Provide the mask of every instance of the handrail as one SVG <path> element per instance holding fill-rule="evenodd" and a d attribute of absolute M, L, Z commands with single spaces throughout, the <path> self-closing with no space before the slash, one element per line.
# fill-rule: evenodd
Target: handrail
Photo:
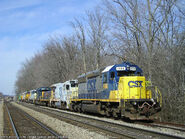
<path fill-rule="evenodd" d="M 153 87 L 155 90 L 154 94 L 155 92 L 155 96 L 157 100 L 157 101 L 160 105 L 161 108 L 162 106 L 162 94 L 158 88 L 157 86 L 152 86 L 151 81 L 146 81 L 146 87 Z"/>
<path fill-rule="evenodd" d="M 160 107 L 162 107 L 162 95 L 160 91 L 157 87 L 156 85 L 155 87 L 155 91 L 157 94 L 157 102 L 161 103 L 160 104 Z"/>

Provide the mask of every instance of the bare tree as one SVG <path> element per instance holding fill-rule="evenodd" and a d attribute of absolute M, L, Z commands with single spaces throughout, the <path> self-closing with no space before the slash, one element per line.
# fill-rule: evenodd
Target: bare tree
<path fill-rule="evenodd" d="M 96 8 L 92 11 L 87 12 L 85 17 L 76 19 L 71 23 L 75 33 L 70 36 L 55 36 L 50 38 L 44 45 L 42 51 L 25 62 L 18 73 L 15 85 L 17 93 L 43 86 L 49 86 L 54 83 L 58 82 L 62 82 L 76 77 L 82 73 L 108 65 L 117 63 L 123 61 L 128 61 L 133 62 L 142 68 L 146 77 L 152 80 L 153 84 L 159 87 L 163 96 L 163 106 L 161 115 L 162 121 L 180 122 L 185 121 L 184 111 L 185 103 L 185 43 L 184 39 L 185 33 L 184 27 L 185 21 L 184 12 L 179 6 L 182 1 L 174 0 L 169 1 L 155 0 L 147 0 L 143 1 L 135 0 L 104 0 L 102 9 Z"/>
<path fill-rule="evenodd" d="M 83 60 L 84 71 L 86 74 L 87 70 L 86 57 L 86 42 L 85 29 L 82 22 L 80 20 L 76 19 L 75 20 L 74 22 L 71 22 L 71 24 L 75 30 L 76 35 L 79 41 L 82 52 L 83 56 L 82 54 Z"/>
<path fill-rule="evenodd" d="M 136 0 L 113 0 L 112 3 L 110 1 L 106 1 L 106 6 L 112 16 L 111 15 L 112 21 L 113 21 L 115 26 L 119 31 L 116 31 L 115 35 L 114 36 L 123 41 L 122 47 L 132 47 L 136 48 L 137 52 L 136 55 L 137 63 L 140 64 L 142 56 L 141 57 L 142 50 L 142 46 L 144 50 L 147 50 L 147 54 L 148 72 L 149 78 L 151 81 L 152 75 L 152 63 L 151 63 L 153 56 L 153 50 L 154 44 L 159 32 L 161 27 L 165 22 L 169 14 L 170 9 L 173 5 L 174 4 L 168 5 L 162 4 L 161 0 L 155 1 L 146 0 L 148 1 L 146 2 L 140 2 L 140 3 Z M 162 17 L 163 13 L 159 12 L 162 8 L 166 9 L 165 14 L 166 15 Z M 125 48 L 125 50 L 130 50 L 127 48 Z M 125 45 L 125 39 L 127 43 Z"/>
<path fill-rule="evenodd" d="M 87 12 L 87 17 L 88 17 L 87 21 L 89 26 L 88 31 L 89 36 L 92 43 L 96 51 L 96 69 L 99 69 L 101 65 L 101 52 L 104 51 L 104 48 L 106 45 L 108 26 L 108 21 L 105 15 L 100 9 L 101 8 L 96 7 L 94 11 L 92 12 Z"/>

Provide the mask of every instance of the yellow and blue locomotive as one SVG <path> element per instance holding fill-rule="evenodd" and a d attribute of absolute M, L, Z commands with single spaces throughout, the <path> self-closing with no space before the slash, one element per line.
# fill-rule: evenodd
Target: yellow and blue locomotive
<path fill-rule="evenodd" d="M 71 100 L 71 109 L 75 111 L 89 112 L 93 113 L 97 113 L 108 116 L 119 117 L 125 117 L 129 118 L 133 120 L 146 119 L 153 119 L 157 117 L 157 113 L 161 110 L 162 101 L 161 99 L 161 95 L 157 88 L 153 91 L 149 86 L 147 81 L 146 81 L 142 71 L 137 65 L 132 64 L 128 62 L 123 62 L 123 63 L 110 66 L 81 75 L 78 78 L 78 97 Z"/>

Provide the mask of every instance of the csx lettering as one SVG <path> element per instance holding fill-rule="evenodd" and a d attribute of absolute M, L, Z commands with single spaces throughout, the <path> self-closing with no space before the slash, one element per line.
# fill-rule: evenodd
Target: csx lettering
<path fill-rule="evenodd" d="M 143 87 L 142 84 L 143 81 L 129 81 L 128 84 L 129 87 Z"/>

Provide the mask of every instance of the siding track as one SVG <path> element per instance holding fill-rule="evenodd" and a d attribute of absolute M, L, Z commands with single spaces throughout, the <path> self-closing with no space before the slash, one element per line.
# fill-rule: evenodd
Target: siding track
<path fill-rule="evenodd" d="M 8 118 L 5 119 L 5 121 L 10 121 L 5 125 L 4 130 L 4 137 L 20 139 L 18 138 L 48 138 L 48 137 L 53 139 L 58 138 L 62 138 L 62 136 L 61 136 L 54 131 L 50 129 L 46 126 L 31 116 L 26 113 L 22 110 L 18 108 L 7 102 L 5 102 L 4 105 L 4 110 L 5 108 L 7 115 L 8 113 Z M 13 129 L 13 133 L 12 131 Z"/>

